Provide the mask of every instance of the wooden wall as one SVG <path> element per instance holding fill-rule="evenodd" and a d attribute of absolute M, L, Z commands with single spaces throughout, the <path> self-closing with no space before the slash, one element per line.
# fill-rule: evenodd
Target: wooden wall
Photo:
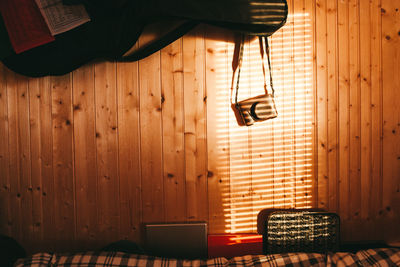
<path fill-rule="evenodd" d="M 365 1 L 361 0 L 337 1 L 316 1 L 315 25 L 316 29 L 316 78 L 318 169 L 318 206 L 340 213 L 342 221 L 343 239 L 399 240 L 400 206 L 400 107 L 398 103 L 400 99 L 399 87 L 400 27 L 399 1 L 377 0 Z"/>
<path fill-rule="evenodd" d="M 389 0 L 289 0 L 290 15 L 285 27 L 275 34 L 271 40 L 272 58 L 279 118 L 252 128 L 238 128 L 229 108 L 229 91 L 232 75 L 233 35 L 227 31 L 201 26 L 159 52 L 141 61 L 130 63 L 98 62 L 89 64 L 67 75 L 34 79 L 20 76 L 1 66 L 0 83 L 0 232 L 14 237 L 32 252 L 42 250 L 75 250 L 101 247 L 109 242 L 124 238 L 140 242 L 140 223 L 159 221 L 208 221 L 210 233 L 234 232 L 233 221 L 249 223 L 249 231 L 254 231 L 254 217 L 262 207 L 301 207 L 316 206 L 340 213 L 342 220 L 342 239 L 347 240 L 398 240 L 400 217 L 400 75 L 400 3 Z M 253 40 L 248 40 L 247 69 L 258 68 L 260 61 L 250 59 L 259 52 Z M 257 92 L 254 80 L 250 74 L 242 80 L 246 96 Z M 248 218 L 226 215 L 230 210 L 250 209 Z M 233 172 L 238 161 L 246 163 L 240 172 Z M 255 166 L 264 166 L 262 180 Z M 266 144 L 260 151 L 253 140 Z M 246 201 L 236 202 L 239 194 Z M 301 119 L 298 112 L 310 115 Z M 262 183 L 268 184 L 265 188 L 258 187 Z M 239 147 L 240 154 L 232 153 Z"/>

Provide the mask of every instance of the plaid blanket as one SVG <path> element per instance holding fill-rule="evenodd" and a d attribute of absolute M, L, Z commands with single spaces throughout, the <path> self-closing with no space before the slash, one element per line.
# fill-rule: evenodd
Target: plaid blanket
<path fill-rule="evenodd" d="M 23 267 L 27 266 L 34 267 L 54 266 L 61 267 L 131 267 L 135 266 L 142 267 L 148 267 L 152 266 L 163 267 L 184 267 L 188 266 L 231 267 L 279 267 L 288 266 L 292 267 L 303 266 L 325 266 L 332 267 L 349 266 L 353 267 L 366 266 L 374 266 L 389 267 L 400 266 L 400 249 L 388 248 L 381 249 L 372 249 L 359 251 L 356 254 L 343 252 L 326 254 L 310 253 L 287 253 L 268 255 L 250 255 L 239 257 L 235 257 L 229 260 L 225 258 L 216 258 L 205 260 L 186 260 L 170 259 L 143 255 L 139 255 L 116 252 L 94 252 L 78 253 L 67 255 L 62 255 L 41 253 L 33 255 L 32 257 L 18 260 L 15 267 Z"/>
<path fill-rule="evenodd" d="M 204 260 L 188 260 L 172 259 L 142 255 L 131 254 L 119 252 L 112 252 L 109 251 L 105 252 L 89 252 L 66 255 L 35 254 L 30 258 L 18 260 L 15 267 L 23 267 L 27 266 L 36 267 L 52 266 L 63 267 L 98 267 L 102 266 L 107 267 L 145 267 L 149 266 L 172 267 L 206 266 L 213 267 L 220 267 L 227 266 L 228 260 L 225 258 L 216 258 Z"/>
<path fill-rule="evenodd" d="M 314 267 L 321 266 L 326 266 L 326 257 L 324 254 L 310 253 L 284 253 L 280 254 L 264 255 L 251 256 L 249 255 L 241 257 L 236 257 L 231 259 L 228 266 L 237 267 L 245 267 L 256 266 L 265 267 L 296 266 L 310 266 Z"/>
<path fill-rule="evenodd" d="M 366 266 L 372 266 L 389 267 L 400 266 L 400 249 L 396 248 L 383 248 L 379 249 L 374 249 L 364 250 L 360 251 L 355 254 L 349 253 L 337 253 L 333 254 L 330 258 L 331 262 L 330 261 L 331 266 L 349 266 L 353 267 Z"/>

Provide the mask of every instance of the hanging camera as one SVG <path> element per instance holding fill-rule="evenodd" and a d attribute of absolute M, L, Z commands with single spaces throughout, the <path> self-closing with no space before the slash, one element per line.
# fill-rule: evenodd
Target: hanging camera
<path fill-rule="evenodd" d="M 234 60 L 234 75 L 238 66 L 239 68 L 238 73 L 236 90 L 235 99 L 235 103 L 232 103 L 231 105 L 236 117 L 237 122 L 241 126 L 251 126 L 256 122 L 263 121 L 277 117 L 277 112 L 274 99 L 274 91 L 273 87 L 270 61 L 269 54 L 269 49 L 267 37 L 259 37 L 260 47 L 260 52 L 262 59 L 262 63 L 264 79 L 264 86 L 265 94 L 247 99 L 237 102 L 238 94 L 239 84 L 241 65 L 243 55 L 244 35 L 242 35 L 240 40 L 239 49 L 238 53 L 235 53 Z M 272 91 L 272 95 L 268 93 L 265 76 L 264 58 L 264 54 L 263 41 L 265 41 L 265 53 L 267 54 L 270 77 L 270 86 Z"/>

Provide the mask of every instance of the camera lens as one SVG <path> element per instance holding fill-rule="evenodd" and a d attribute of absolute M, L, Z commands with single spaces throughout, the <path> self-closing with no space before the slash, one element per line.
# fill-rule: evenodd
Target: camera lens
<path fill-rule="evenodd" d="M 254 103 L 253 103 L 250 109 L 250 113 L 252 117 L 256 120 L 265 120 L 271 117 L 271 107 L 269 103 L 263 102 L 256 102 Z"/>

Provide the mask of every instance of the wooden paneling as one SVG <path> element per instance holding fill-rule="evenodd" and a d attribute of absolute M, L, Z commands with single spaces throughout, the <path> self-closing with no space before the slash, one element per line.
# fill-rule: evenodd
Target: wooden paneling
<path fill-rule="evenodd" d="M 349 175 L 349 160 L 350 156 L 349 151 L 349 92 L 350 88 L 349 75 L 349 28 L 348 1 L 338 1 L 338 56 L 340 60 L 338 63 L 338 80 L 339 84 L 338 91 L 338 99 L 339 135 L 339 159 L 337 163 L 339 167 L 339 201 L 340 214 L 342 219 L 346 220 L 349 216 L 349 182 L 350 184 Z"/>
<path fill-rule="evenodd" d="M 324 7 L 325 1 L 317 2 L 316 19 L 317 83 L 316 89 L 318 108 L 317 112 L 318 146 L 318 192 L 319 206 L 338 212 L 342 220 L 342 240 L 398 240 L 399 234 L 396 226 L 400 221 L 398 210 L 398 185 L 400 174 L 398 167 L 399 140 L 398 135 L 399 110 L 396 104 L 400 98 L 395 88 L 398 88 L 398 36 L 399 4 L 392 1 L 386 1 L 341 0 L 328 2 L 331 7 Z M 331 34 L 335 34 L 335 28 L 337 37 L 329 40 Z M 328 140 L 328 147 L 325 146 L 324 140 Z M 331 153 L 338 153 L 333 157 Z M 327 21 L 327 25 L 322 24 Z"/>
<path fill-rule="evenodd" d="M 75 238 L 75 213 L 76 209 L 75 196 L 75 183 L 73 178 L 74 168 L 73 132 L 72 101 L 72 94 L 71 73 L 66 75 L 51 78 L 52 102 L 52 138 L 53 143 L 52 147 L 53 151 L 52 163 L 53 167 L 54 199 L 54 209 L 55 239 L 60 243 L 60 247 L 63 249 L 70 247 L 72 242 Z"/>
<path fill-rule="evenodd" d="M 139 62 L 139 81 L 140 103 L 140 124 L 141 148 L 140 152 L 141 166 L 142 200 L 142 218 L 144 222 L 163 221 L 165 217 L 164 202 L 163 162 L 162 131 L 162 107 L 160 63 L 160 52 L 157 52 L 152 55 L 144 59 Z"/>
<path fill-rule="evenodd" d="M 20 162 L 19 149 L 20 145 L 18 125 L 19 125 L 18 102 L 18 79 L 22 81 L 26 81 L 26 78 L 20 77 L 13 73 L 9 72 L 7 76 L 7 83 L 6 81 L 8 106 L 8 125 L 9 129 L 8 138 L 9 159 L 8 174 L 4 174 L 8 176 L 10 184 L 10 201 L 8 204 L 10 213 L 9 215 L 10 219 L 9 223 L 11 227 L 11 235 L 15 237 L 18 241 L 22 239 L 22 225 L 23 221 L 22 212 L 22 206 L 20 180 Z M 31 215 L 27 214 L 28 218 Z"/>
<path fill-rule="evenodd" d="M 92 242 L 98 230 L 97 203 L 97 159 L 96 155 L 97 151 L 96 144 L 96 132 L 95 125 L 96 121 L 95 106 L 95 100 L 94 65 L 87 65 L 73 72 L 73 109 L 74 131 L 74 150 L 75 158 L 74 165 L 75 173 L 74 173 L 76 196 L 76 233 L 82 245 L 87 246 Z"/>
<path fill-rule="evenodd" d="M 119 166 L 120 200 L 120 232 L 121 238 L 137 241 L 139 241 L 140 237 L 141 209 L 141 182 L 140 159 L 140 136 L 139 113 L 139 98 L 138 65 L 137 61 L 132 63 L 117 63 L 118 123 Z"/>
<path fill-rule="evenodd" d="M 315 34 L 316 55 L 315 59 L 316 63 L 316 88 L 320 89 L 315 91 L 317 104 L 316 116 L 317 130 L 317 190 L 318 194 L 317 198 L 318 200 L 317 207 L 325 209 L 328 207 L 328 196 L 329 192 L 328 179 L 328 155 L 327 151 L 328 133 L 328 108 L 327 103 L 328 99 L 327 83 L 328 79 L 327 74 L 327 21 L 326 0 L 316 0 L 316 12 L 315 17 L 316 30 L 314 30 L 320 34 Z"/>
<path fill-rule="evenodd" d="M 45 242 L 42 246 L 47 247 L 55 243 L 56 238 L 55 211 L 55 206 L 54 204 L 56 196 L 54 188 L 53 169 L 53 133 L 52 110 L 52 96 L 51 81 L 50 76 L 42 79 L 37 79 L 38 84 L 34 84 L 34 81 L 30 80 L 30 95 L 31 121 L 33 118 L 33 123 L 31 133 L 31 138 L 36 138 L 36 131 L 40 131 L 40 138 L 31 141 L 32 161 L 32 177 L 40 175 L 34 178 L 42 183 L 36 189 L 42 199 L 42 220 L 41 224 L 42 238 Z M 38 173 L 35 173 L 35 168 L 39 168 Z"/>
<path fill-rule="evenodd" d="M 399 2 L 387 0 L 292 0 L 288 2 L 290 15 L 285 26 L 269 38 L 278 118 L 249 127 L 239 127 L 230 106 L 230 89 L 232 85 L 232 57 L 234 49 L 234 33 L 207 26 L 200 26 L 162 50 L 138 62 L 125 63 L 99 62 L 88 64 L 62 77 L 26 78 L 0 67 L 0 232 L 14 237 L 31 252 L 47 249 L 61 251 L 98 248 L 110 242 L 125 239 L 142 242 L 141 223 L 150 222 L 207 221 L 209 233 L 255 231 L 255 217 L 260 209 L 275 207 L 318 207 L 338 213 L 342 220 L 342 240 L 398 240 L 400 236 L 400 114 L 399 104 L 400 21 Z M 245 45 L 239 99 L 262 93 L 262 71 L 257 38 L 248 38 Z M 138 43 L 147 41 L 144 35 Z"/>
<path fill-rule="evenodd" d="M 183 63 L 183 45 L 182 38 L 161 51 L 161 67 L 163 123 L 163 166 L 165 213 L 165 217 L 166 221 L 185 221 L 187 212 L 186 205 L 185 157 L 184 112 L 184 87 L 183 80 L 184 76 Z"/>
<path fill-rule="evenodd" d="M 115 236 L 118 236 L 119 232 L 120 209 L 119 202 L 119 184 L 118 161 L 118 142 L 117 101 L 116 78 L 116 64 L 112 62 L 95 65 L 95 98 L 96 120 L 97 178 L 97 190 L 99 206 L 98 213 L 98 232 L 102 234 L 104 239 L 108 241 L 115 241 Z"/>
<path fill-rule="evenodd" d="M 203 200 L 207 198 L 207 156 L 206 133 L 206 102 L 207 98 L 204 84 L 205 82 L 205 54 L 204 31 L 204 27 L 198 27 L 187 36 L 183 36 L 183 77 L 184 95 L 183 99 L 184 103 L 184 135 L 186 191 L 186 219 L 196 221 L 204 221 L 208 219 L 208 203 Z"/>
<path fill-rule="evenodd" d="M 226 222 L 227 216 L 223 215 L 229 204 L 229 200 L 225 196 L 230 195 L 230 160 L 229 155 L 230 149 L 230 142 L 228 134 L 229 130 L 230 90 L 232 77 L 229 74 L 232 68 L 229 59 L 228 46 L 233 45 L 224 40 L 233 41 L 233 34 L 222 30 L 218 28 L 210 28 L 206 33 L 206 73 L 207 103 L 207 123 L 208 179 L 209 232 L 214 233 L 222 233 L 228 230 Z M 215 134 L 218 129 L 222 129 L 219 136 Z"/>
<path fill-rule="evenodd" d="M 0 71 L 0 138 L 0 189 L 1 193 L 0 198 L 0 208 L 1 232 L 4 234 L 11 235 L 10 218 L 10 210 L 9 212 L 10 204 L 10 185 L 8 169 L 9 167 L 9 143 L 8 136 L 9 132 L 8 125 L 8 109 L 7 88 L 5 76 L 5 70 L 4 66 L 1 66 Z"/>
<path fill-rule="evenodd" d="M 382 44 L 381 40 L 382 32 L 382 27 L 371 27 L 371 49 L 370 53 L 371 57 L 371 144 L 370 153 L 372 154 L 371 163 L 371 182 L 372 192 L 370 199 L 371 204 L 370 209 L 371 218 L 379 218 L 382 204 L 382 162 L 383 158 L 382 141 L 383 137 L 382 132 L 382 102 L 383 98 L 382 83 Z M 381 14 L 381 0 L 374 0 L 371 5 L 371 25 L 381 25 L 382 21 Z M 382 236 L 383 229 L 379 223 L 375 229 L 377 229 L 376 234 L 373 238 Z"/>
<path fill-rule="evenodd" d="M 400 96 L 398 88 L 400 87 L 400 64 L 400 36 L 399 32 L 400 24 L 400 12 L 398 3 L 392 1 L 382 0 L 382 34 L 383 38 L 382 43 L 382 110 L 383 127 L 382 125 L 383 142 L 382 147 L 383 151 L 382 155 L 383 159 L 382 170 L 382 216 L 384 220 L 384 227 L 388 227 L 388 231 L 384 233 L 386 238 L 393 238 L 392 231 L 398 234 L 400 230 L 396 226 L 388 223 L 395 219 L 399 224 L 400 218 L 400 107 L 398 103 Z"/>

